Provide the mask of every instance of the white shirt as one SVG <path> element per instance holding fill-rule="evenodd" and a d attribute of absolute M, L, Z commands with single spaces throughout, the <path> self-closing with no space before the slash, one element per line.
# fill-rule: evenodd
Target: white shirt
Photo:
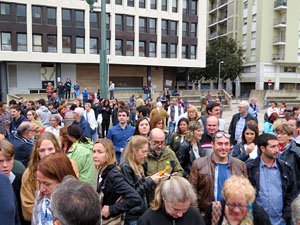
<path fill-rule="evenodd" d="M 273 112 L 276 112 L 279 116 L 279 110 L 280 109 L 276 108 L 269 107 L 267 111 L 267 114 L 269 118 L 270 116 Z"/>
<path fill-rule="evenodd" d="M 175 120 L 171 122 L 176 122 L 177 121 L 179 116 L 178 111 L 178 103 L 175 107 L 175 105 L 173 105 L 175 110 L 174 119 Z M 171 106 L 169 106 L 168 109 L 168 113 L 170 116 L 171 119 Z M 183 112 L 183 107 L 181 107 L 180 114 L 180 116 Z"/>
<path fill-rule="evenodd" d="M 254 150 L 249 154 L 249 158 L 251 159 L 255 159 L 258 155 L 257 150 L 257 145 L 255 145 Z M 247 144 L 245 144 L 244 147 L 245 151 L 247 148 Z"/>
<path fill-rule="evenodd" d="M 89 124 L 91 129 L 94 130 L 98 126 L 97 122 L 95 118 L 95 114 L 93 109 L 90 109 L 90 110 L 88 113 L 85 109 L 84 113 L 84 117 L 87 121 Z"/>
<path fill-rule="evenodd" d="M 59 131 L 61 127 L 62 126 L 58 126 L 55 128 L 51 126 L 48 127 L 44 130 L 47 132 L 49 132 L 53 134 L 57 137 L 59 137 Z"/>
<path fill-rule="evenodd" d="M 193 151 L 196 159 L 200 158 L 199 152 L 197 147 L 193 146 Z"/>
<path fill-rule="evenodd" d="M 114 88 L 115 84 L 113 83 L 109 86 L 109 90 L 114 90 Z"/>

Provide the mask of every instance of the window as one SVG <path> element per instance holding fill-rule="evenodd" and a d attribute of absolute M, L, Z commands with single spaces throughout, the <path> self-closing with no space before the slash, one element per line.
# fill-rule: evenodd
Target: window
<path fill-rule="evenodd" d="M 251 37 L 251 39 L 256 39 L 256 32 L 252 32 Z"/>
<path fill-rule="evenodd" d="M 42 52 L 42 35 L 40 35 L 34 34 L 33 37 L 33 51 L 36 52 Z"/>
<path fill-rule="evenodd" d="M 196 23 L 191 23 L 191 29 L 190 36 L 192 37 L 196 37 Z"/>
<path fill-rule="evenodd" d="M 146 33 L 146 18 L 144 18 L 140 17 L 139 20 L 139 32 L 142 33 Z"/>
<path fill-rule="evenodd" d="M 156 19 L 152 18 L 150 18 L 149 21 L 149 33 L 152 34 L 156 34 Z"/>
<path fill-rule="evenodd" d="M 172 0 L 172 12 L 177 12 L 177 0 Z"/>
<path fill-rule="evenodd" d="M 115 55 L 122 55 L 122 40 L 115 40 Z"/>
<path fill-rule="evenodd" d="M 134 7 L 134 0 L 127 0 L 127 6 Z"/>
<path fill-rule="evenodd" d="M 187 59 L 187 45 L 182 45 L 182 59 Z"/>
<path fill-rule="evenodd" d="M 182 25 L 182 36 L 184 37 L 188 37 L 188 23 L 187 22 L 183 22 Z"/>
<path fill-rule="evenodd" d="M 126 41 L 126 56 L 133 56 L 134 54 L 134 41 Z"/>
<path fill-rule="evenodd" d="M 92 12 L 90 14 L 90 28 L 97 28 L 95 29 L 99 28 L 98 17 L 98 13 Z"/>
<path fill-rule="evenodd" d="M 10 51 L 12 50 L 11 41 L 11 33 L 7 33 L 3 32 L 1 34 L 1 49 L 3 50 Z"/>
<path fill-rule="evenodd" d="M 167 35 L 168 33 L 168 28 L 167 23 L 168 25 L 167 20 L 162 20 L 161 28 L 162 30 L 161 31 L 162 35 Z"/>
<path fill-rule="evenodd" d="M 42 8 L 37 6 L 32 6 L 32 23 L 39 24 L 43 23 L 42 22 Z"/>
<path fill-rule="evenodd" d="M 190 59 L 196 59 L 196 45 L 191 45 L 190 48 Z"/>
<path fill-rule="evenodd" d="M 123 16 L 121 15 L 115 15 L 115 30 L 118 31 L 123 31 Z"/>
<path fill-rule="evenodd" d="M 167 0 L 161 0 L 161 10 L 163 11 L 167 11 Z"/>
<path fill-rule="evenodd" d="M 147 0 L 139 0 L 139 8 L 145 8 L 145 1 Z"/>
<path fill-rule="evenodd" d="M 18 33 L 17 36 L 17 50 L 20 51 L 27 51 L 27 36 L 26 34 Z"/>
<path fill-rule="evenodd" d="M 11 14 L 10 9 L 10 4 L 6 3 L 0 3 L 0 13 L 1 15 L 5 15 L 9 16 Z"/>
<path fill-rule="evenodd" d="M 54 8 L 47 8 L 47 24 L 50 25 L 56 25 L 56 9 Z"/>
<path fill-rule="evenodd" d="M 151 0 L 151 3 L 150 8 L 153 9 L 157 9 L 157 1 L 155 0 Z"/>
<path fill-rule="evenodd" d="M 170 35 L 175 36 L 177 35 L 177 22 L 175 21 L 170 21 Z"/>
<path fill-rule="evenodd" d="M 170 47 L 170 58 L 177 58 L 177 45 L 175 44 L 171 44 Z"/>
<path fill-rule="evenodd" d="M 98 54 L 98 49 L 97 38 L 90 38 L 90 54 Z"/>
<path fill-rule="evenodd" d="M 134 30 L 134 17 L 132 16 L 126 16 L 126 31 L 129 32 L 133 32 Z"/>
<path fill-rule="evenodd" d="M 122 0 L 115 0 L 115 4 L 118 5 L 122 5 Z"/>
<path fill-rule="evenodd" d="M 71 53 L 71 37 L 67 36 L 63 36 L 62 39 L 62 47 L 63 53 Z"/>
<path fill-rule="evenodd" d="M 197 1 L 196 0 L 192 0 L 191 3 L 191 14 L 197 15 Z"/>
<path fill-rule="evenodd" d="M 253 23 L 256 22 L 256 15 L 253 15 L 252 20 Z"/>
<path fill-rule="evenodd" d="M 106 49 L 107 55 L 110 55 L 110 39 L 107 39 L 106 42 Z"/>
<path fill-rule="evenodd" d="M 189 13 L 188 12 L 188 4 L 187 0 L 183 0 L 182 7 L 184 15 L 185 14 Z"/>
<path fill-rule="evenodd" d="M 69 9 L 62 9 L 62 25 L 65 26 L 69 26 L 67 27 L 71 26 L 71 10 Z"/>
<path fill-rule="evenodd" d="M 145 57 L 145 52 L 146 50 L 145 45 L 146 47 L 146 42 L 142 41 L 140 41 L 139 44 L 139 56 L 141 57 Z"/>
<path fill-rule="evenodd" d="M 109 30 L 110 30 L 110 14 L 106 14 L 106 29 Z"/>
<path fill-rule="evenodd" d="M 156 57 L 156 43 L 154 42 L 150 42 L 149 45 L 149 57 Z"/>
<path fill-rule="evenodd" d="M 26 5 L 19 5 L 18 3 L 17 8 L 17 22 L 24 22 L 25 24 L 26 20 Z"/>
<path fill-rule="evenodd" d="M 48 47 L 48 52 L 57 52 L 57 37 L 54 35 L 48 35 L 47 39 Z"/>
<path fill-rule="evenodd" d="M 284 72 L 294 72 L 295 74 L 296 70 L 296 67 L 284 67 Z"/>
<path fill-rule="evenodd" d="M 76 53 L 80 54 L 84 54 L 84 37 L 76 37 Z"/>
<path fill-rule="evenodd" d="M 245 1 L 244 4 L 244 9 L 247 9 L 248 7 L 248 1 Z"/>
<path fill-rule="evenodd" d="M 167 43 L 162 43 L 161 46 L 161 58 L 167 58 Z"/>
<path fill-rule="evenodd" d="M 75 13 L 75 17 L 76 27 L 80 27 L 83 28 L 84 26 L 84 11 L 78 10 L 76 10 Z"/>

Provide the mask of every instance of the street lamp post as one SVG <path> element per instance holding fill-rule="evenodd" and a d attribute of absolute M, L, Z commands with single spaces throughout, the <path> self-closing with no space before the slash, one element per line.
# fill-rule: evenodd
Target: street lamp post
<path fill-rule="evenodd" d="M 100 94 L 101 98 L 107 98 L 108 88 L 108 80 L 107 65 L 107 61 L 106 42 L 106 0 L 101 0 L 101 39 L 100 58 L 100 69 L 99 67 L 100 75 Z M 90 11 L 93 12 L 94 9 L 100 7 L 94 7 L 95 0 L 86 0 L 90 7 Z"/>
<path fill-rule="evenodd" d="M 221 90 L 221 64 L 224 64 L 224 61 L 220 61 L 219 64 L 219 70 L 218 83 L 218 90 Z"/>

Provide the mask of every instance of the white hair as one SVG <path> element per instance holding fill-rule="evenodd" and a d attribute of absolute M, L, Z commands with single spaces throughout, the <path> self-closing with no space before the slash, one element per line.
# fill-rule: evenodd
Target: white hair
<path fill-rule="evenodd" d="M 82 117 L 84 113 L 84 109 L 80 107 L 76 107 L 78 108 L 75 108 L 74 112 L 78 114 L 78 116 Z"/>
<path fill-rule="evenodd" d="M 246 101 L 241 101 L 239 105 L 243 105 L 241 106 L 248 109 L 249 107 L 249 103 Z"/>

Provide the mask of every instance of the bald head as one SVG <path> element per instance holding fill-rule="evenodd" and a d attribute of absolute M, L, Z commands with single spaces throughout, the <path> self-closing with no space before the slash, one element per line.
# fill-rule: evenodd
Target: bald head
<path fill-rule="evenodd" d="M 208 135 L 213 136 L 219 129 L 219 119 L 217 117 L 213 116 L 209 116 L 207 119 L 206 127 L 207 129 Z"/>
<path fill-rule="evenodd" d="M 149 138 L 150 145 L 150 149 L 155 152 L 159 157 L 161 153 L 161 152 L 165 145 L 165 136 L 164 131 L 158 128 L 155 128 L 151 130 Z"/>
<path fill-rule="evenodd" d="M 165 139 L 165 135 L 162 129 L 156 128 L 155 128 L 151 130 L 150 134 L 150 138 L 152 139 L 155 138 L 153 139 L 160 137 L 164 137 Z"/>
<path fill-rule="evenodd" d="M 29 122 L 22 122 L 18 128 L 17 129 L 17 134 L 20 136 L 22 136 L 28 139 L 32 139 L 30 138 L 31 136 L 31 131 L 33 128 L 33 124 Z"/>

